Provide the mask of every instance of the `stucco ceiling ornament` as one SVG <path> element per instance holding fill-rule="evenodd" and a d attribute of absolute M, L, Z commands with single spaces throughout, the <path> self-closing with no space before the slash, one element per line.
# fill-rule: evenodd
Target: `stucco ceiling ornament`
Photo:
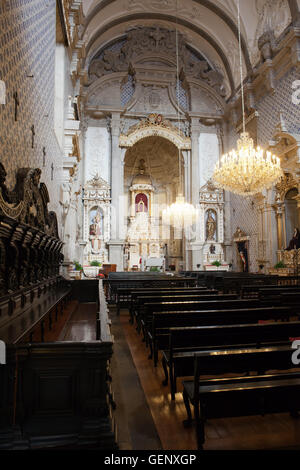
<path fill-rule="evenodd" d="M 124 72 L 137 63 L 140 58 L 148 54 L 164 57 L 167 62 L 173 61 L 176 65 L 176 31 L 160 27 L 137 27 L 127 31 L 127 36 L 125 40 L 120 41 L 119 48 L 117 43 L 101 52 L 100 56 L 93 59 L 89 67 L 89 79 L 91 83 L 104 75 L 119 72 Z M 194 78 L 205 82 L 214 89 L 222 96 L 226 96 L 226 90 L 224 86 L 224 76 L 220 70 L 215 69 L 202 57 L 197 57 L 186 44 L 186 39 L 184 35 L 178 32 L 178 53 L 182 67 L 187 77 Z"/>
<path fill-rule="evenodd" d="M 184 133 L 175 126 L 168 120 L 167 120 L 160 114 L 151 113 L 147 118 L 142 120 L 136 125 L 130 128 L 127 135 L 121 135 L 119 141 L 120 147 L 127 148 L 131 147 L 140 140 L 146 138 L 146 137 L 157 136 L 165 138 L 175 144 L 178 149 L 185 150 L 191 150 L 191 139 L 185 136 Z"/>
<path fill-rule="evenodd" d="M 274 32 L 275 39 L 280 36 L 280 35 L 288 25 L 291 21 L 291 14 L 289 6 L 287 0 L 256 0 L 255 5 L 258 16 L 258 22 L 256 32 L 256 44 L 261 36 L 266 32 L 270 31 Z"/>

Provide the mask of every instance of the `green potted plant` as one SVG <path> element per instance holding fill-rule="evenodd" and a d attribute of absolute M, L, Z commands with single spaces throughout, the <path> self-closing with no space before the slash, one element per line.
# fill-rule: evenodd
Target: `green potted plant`
<path fill-rule="evenodd" d="M 280 261 L 276 264 L 275 264 L 274 268 L 277 269 L 285 268 L 286 267 L 284 263 L 282 262 L 284 261 Z"/>
<path fill-rule="evenodd" d="M 213 262 L 212 261 L 212 265 L 218 267 L 219 267 L 221 266 L 221 262 L 217 260 Z"/>
<path fill-rule="evenodd" d="M 97 278 L 97 277 L 99 273 L 99 269 L 101 266 L 102 265 L 100 261 L 96 260 L 94 260 L 90 262 L 89 266 L 84 266 L 83 269 L 84 275 L 89 278 Z"/>
<path fill-rule="evenodd" d="M 74 263 L 75 279 L 81 279 L 82 275 L 83 268 L 81 264 L 77 261 L 72 262 Z"/>
<path fill-rule="evenodd" d="M 90 266 L 97 267 L 101 267 L 101 263 L 99 261 L 95 260 L 90 262 Z"/>
<path fill-rule="evenodd" d="M 151 266 L 150 268 L 150 272 L 158 272 L 161 270 L 156 266 Z"/>

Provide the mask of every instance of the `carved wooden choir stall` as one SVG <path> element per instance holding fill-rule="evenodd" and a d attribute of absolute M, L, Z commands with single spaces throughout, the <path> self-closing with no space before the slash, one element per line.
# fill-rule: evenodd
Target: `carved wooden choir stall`
<path fill-rule="evenodd" d="M 64 313 L 79 287 L 72 289 L 72 282 L 65 281 L 59 274 L 59 268 L 62 261 L 62 242 L 59 238 L 56 214 L 47 210 L 49 198 L 45 183 L 40 183 L 41 169 L 22 168 L 17 171 L 15 190 L 9 190 L 5 184 L 6 171 L 0 162 L 0 340 L 6 344 L 6 364 L 0 364 L 0 449 L 23 449 L 70 446 L 79 446 L 103 448 L 114 448 L 115 444 L 110 417 L 108 374 L 108 362 L 112 353 L 112 342 L 109 338 L 104 341 L 100 341 L 100 333 L 96 336 L 97 318 L 95 314 L 95 341 L 58 341 L 54 334 L 56 324 L 64 321 Z M 95 281 L 93 297 L 98 306 L 98 286 Z"/>

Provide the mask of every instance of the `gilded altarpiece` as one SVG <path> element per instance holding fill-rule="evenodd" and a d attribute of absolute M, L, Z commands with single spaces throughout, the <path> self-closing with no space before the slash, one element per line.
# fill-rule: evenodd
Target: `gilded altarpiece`
<path fill-rule="evenodd" d="M 300 187 L 299 180 L 300 140 L 300 134 L 292 134 L 288 133 L 285 123 L 280 113 L 280 122 L 277 127 L 276 132 L 270 144 L 270 149 L 280 157 L 284 172 L 284 176 L 275 187 L 274 196 L 275 199 L 272 206 L 275 212 L 277 233 L 277 261 L 284 264 L 286 272 L 291 273 L 298 272 L 300 263 L 300 250 L 285 250 L 288 245 L 291 237 L 290 231 L 287 224 L 287 202 L 288 194 L 295 193 L 292 198 L 295 202 L 294 204 L 296 213 L 294 214 L 295 224 L 299 229 L 300 219 L 300 200 L 299 191 Z"/>

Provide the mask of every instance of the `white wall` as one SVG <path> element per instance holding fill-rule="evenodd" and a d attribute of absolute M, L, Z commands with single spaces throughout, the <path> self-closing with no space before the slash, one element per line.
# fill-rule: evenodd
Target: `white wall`
<path fill-rule="evenodd" d="M 107 129 L 103 127 L 89 127 L 86 134 L 85 153 L 85 182 L 93 178 L 96 174 L 96 173 L 108 183 L 109 183 L 110 168 L 109 155 L 109 135 Z"/>
<path fill-rule="evenodd" d="M 211 133 L 201 133 L 199 137 L 199 175 L 200 179 L 199 183 L 201 188 L 212 176 L 215 164 L 219 158 L 219 143 L 217 134 Z"/>

